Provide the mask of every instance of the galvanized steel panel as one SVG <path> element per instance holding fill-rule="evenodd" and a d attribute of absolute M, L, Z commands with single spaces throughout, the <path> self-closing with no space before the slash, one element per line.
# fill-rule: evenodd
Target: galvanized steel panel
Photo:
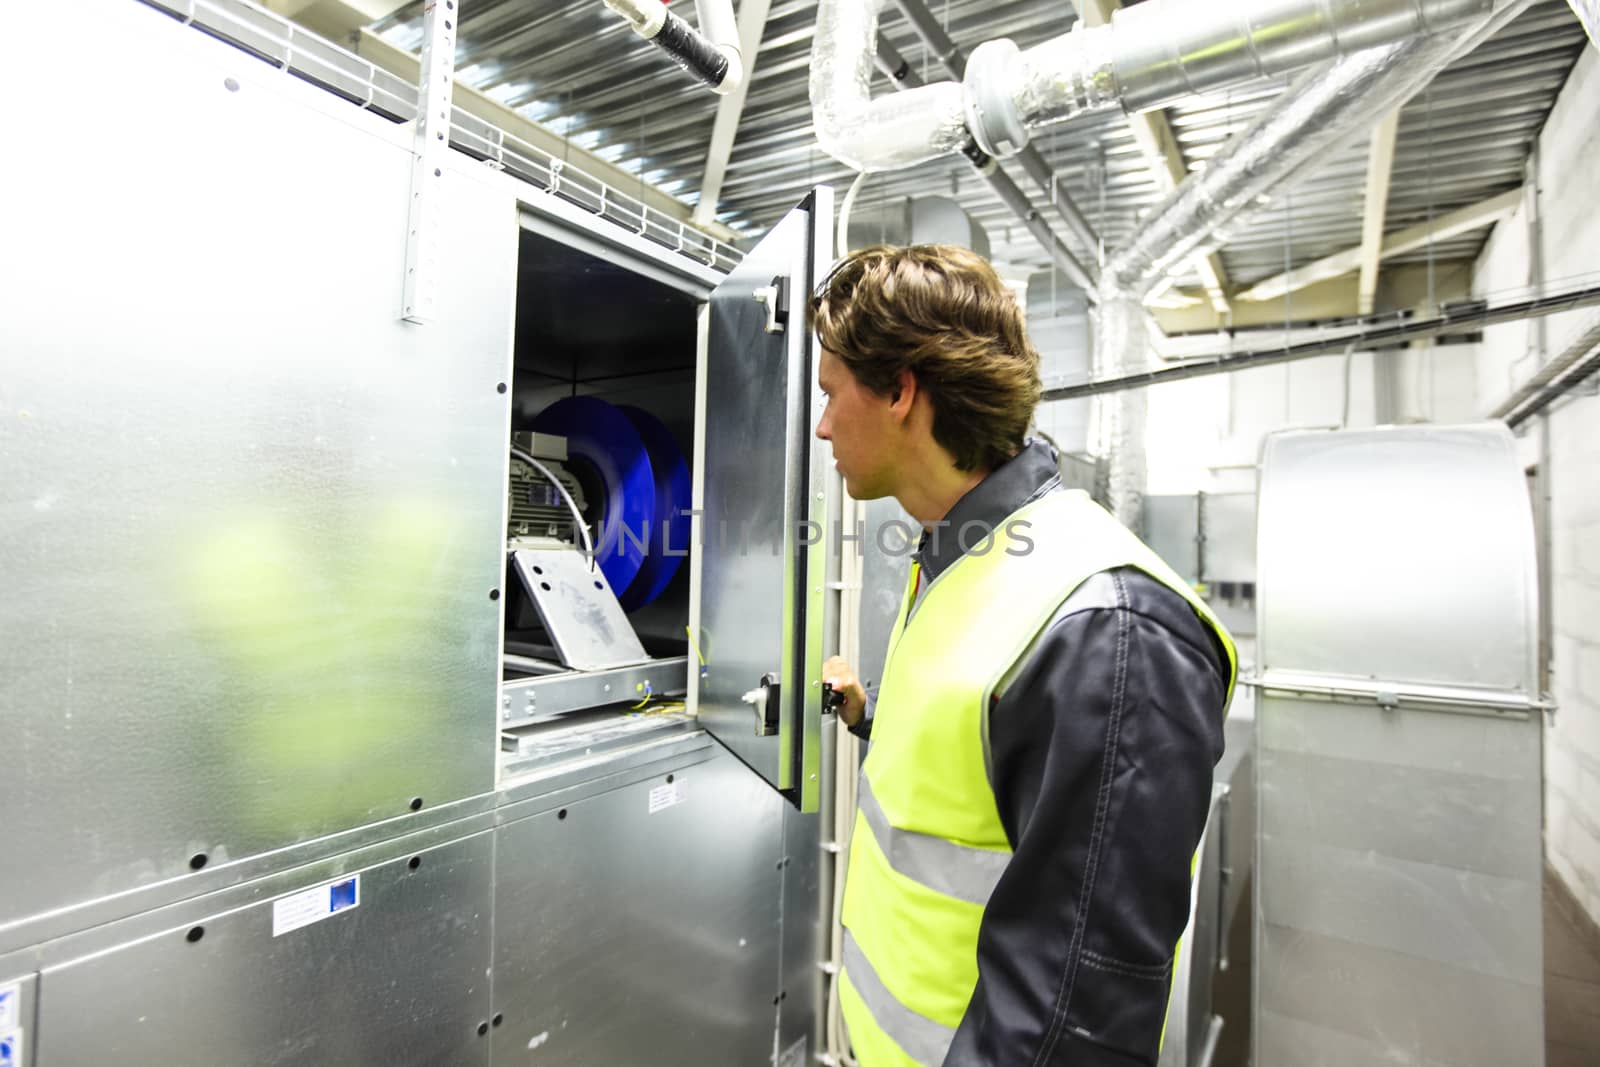
<path fill-rule="evenodd" d="M 822 662 L 812 634 L 820 628 L 825 576 L 816 572 L 813 546 L 826 534 L 823 481 L 813 456 L 817 400 L 814 342 L 804 318 L 804 303 L 815 287 L 826 248 L 812 249 L 818 226 L 827 235 L 826 204 L 814 202 L 793 210 L 712 293 L 704 353 L 703 470 L 697 472 L 704 501 L 699 523 L 699 650 L 702 660 L 695 710 L 708 731 L 777 788 L 789 791 L 796 803 L 816 794 L 821 692 L 807 684 Z M 774 732 L 759 731 L 764 678 L 777 679 L 778 720 Z"/>
<path fill-rule="evenodd" d="M 0 748 L 10 754 L 3 813 L 8 860 L 0 869 L 0 925 L 211 866 L 492 789 L 499 616 L 507 404 L 495 389 L 509 374 L 517 214 L 511 195 L 479 185 L 480 169 L 463 159 L 445 173 L 439 321 L 421 329 L 398 321 L 411 156 L 399 129 L 137 3 L 94 3 L 99 32 L 74 39 L 75 59 L 98 76 L 62 81 L 48 53 L 24 49 L 7 74 L 57 86 L 55 110 L 22 109 L 11 131 L 20 145 L 47 145 L 6 170 L 7 199 L 37 207 L 11 214 L 0 281 L 8 297 L 0 371 L 4 618 L 0 618 Z M 110 84 L 122 109 L 160 121 L 109 122 L 91 142 L 60 137 L 59 114 L 100 111 Z M 29 7 L 17 32 L 43 40 L 48 15 Z M 121 160 L 111 201 L 104 160 Z"/>
<path fill-rule="evenodd" d="M 1267 1067 L 1306 1063 L 1301 1046 L 1313 1041 L 1314 1062 L 1408 1062 L 1473 1067 L 1540 1062 L 1542 1043 L 1541 720 L 1515 704 L 1531 697 L 1533 583 L 1530 502 L 1509 434 L 1500 425 L 1285 434 L 1270 438 L 1263 452 L 1260 535 L 1261 647 L 1266 674 L 1259 694 L 1256 1015 L 1257 1063 Z M 1293 693 L 1285 669 L 1305 672 Z M 1457 685 L 1430 695 L 1421 682 Z"/>
<path fill-rule="evenodd" d="M 1270 436 L 1263 448 L 1258 558 L 1261 614 L 1260 664 L 1264 667 L 1408 683 L 1450 684 L 1528 693 L 1534 680 L 1536 582 L 1531 509 L 1511 434 L 1500 423 L 1475 426 L 1399 428 L 1335 433 L 1290 433 Z"/>
<path fill-rule="evenodd" d="M 307 1064 L 461 1065 L 487 1065 L 490 1044 L 477 1031 L 489 1029 L 490 906 L 494 864 L 493 837 L 480 834 L 360 871 L 359 903 L 311 924 L 276 935 L 273 900 L 214 915 L 197 910 L 192 919 L 149 937 L 42 972 L 36 1067 L 103 1067 L 107 1064 L 248 1064 L 252 1067 L 302 1067 Z"/>
<path fill-rule="evenodd" d="M 1512 982 L 1373 947 L 1267 924 L 1256 944 L 1261 963 L 1259 1011 L 1265 1033 L 1256 1056 L 1261 1067 L 1303 1067 L 1307 1047 L 1272 1035 L 1271 1018 L 1282 1016 L 1382 1047 L 1389 1063 L 1430 1064 L 1452 1067 L 1495 1067 L 1543 1063 L 1543 997 L 1540 985 Z"/>
<path fill-rule="evenodd" d="M 778 1016 L 783 907 L 783 823 L 788 805 L 730 755 L 719 751 L 717 758 L 652 778 L 508 824 L 497 831 L 498 857 L 495 892 L 494 1010 L 503 1014 L 503 1024 L 492 1032 L 495 1062 L 581 1067 L 605 1064 L 697 1065 L 769 1063 Z"/>

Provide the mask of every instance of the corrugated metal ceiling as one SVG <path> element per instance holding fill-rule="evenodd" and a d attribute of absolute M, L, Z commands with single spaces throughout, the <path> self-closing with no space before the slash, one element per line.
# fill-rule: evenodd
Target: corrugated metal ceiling
<path fill-rule="evenodd" d="M 535 8 L 525 0 L 464 0 L 457 68 L 462 80 L 692 203 L 697 199 L 718 98 L 693 82 L 596 0 L 572 0 Z M 1418 223 L 1518 186 L 1532 144 L 1586 39 L 1565 0 L 1544 0 L 1442 74 L 1402 110 L 1385 232 Z M 818 150 L 811 129 L 807 87 L 815 0 L 774 0 L 719 205 L 719 219 L 752 237 L 771 225 L 815 183 L 847 184 L 854 175 Z M 1368 138 L 1358 136 L 1291 186 L 1282 188 L 1221 250 L 1232 283 L 1240 287 L 1359 243 Z M 1036 132 L 1035 143 L 1067 191 L 1108 244 L 1116 245 L 1159 199 L 1157 187 L 1120 113 L 1096 114 Z M 1043 268 L 1049 261 L 1043 250 L 961 159 L 952 159 L 868 179 L 860 203 L 912 194 L 952 195 L 989 230 L 994 259 Z M 1024 48 L 1071 28 L 1072 6 L 1035 0 L 929 0 L 929 7 L 965 51 L 992 37 L 1009 36 Z M 1281 93 L 1287 78 L 1188 101 L 1166 112 L 1187 165 L 1199 165 Z M 891 3 L 885 13 L 881 31 L 929 81 L 946 76 Z M 1445 240 L 1387 262 L 1451 262 L 1475 258 L 1487 230 Z M 371 27 L 394 44 L 416 50 L 420 34 L 420 1 Z M 1044 194 L 1013 164 L 1006 169 L 1037 203 Z"/>

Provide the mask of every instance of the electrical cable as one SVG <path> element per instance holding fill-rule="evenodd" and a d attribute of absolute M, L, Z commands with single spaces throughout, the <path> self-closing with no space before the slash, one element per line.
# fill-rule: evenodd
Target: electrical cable
<path fill-rule="evenodd" d="M 857 196 L 867 177 L 869 172 L 864 170 L 859 172 L 847 191 L 840 205 L 836 237 L 837 255 L 841 257 L 848 253 L 848 226 Z"/>

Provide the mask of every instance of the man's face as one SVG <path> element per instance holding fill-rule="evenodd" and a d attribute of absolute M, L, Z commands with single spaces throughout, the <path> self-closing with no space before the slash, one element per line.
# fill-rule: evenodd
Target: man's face
<path fill-rule="evenodd" d="M 891 495 L 895 492 L 896 446 L 902 428 L 890 411 L 891 398 L 877 395 L 861 384 L 843 361 L 823 348 L 819 368 L 819 385 L 826 398 L 825 406 L 816 428 L 818 438 L 831 442 L 836 465 L 851 496 L 859 500 L 871 500 Z"/>

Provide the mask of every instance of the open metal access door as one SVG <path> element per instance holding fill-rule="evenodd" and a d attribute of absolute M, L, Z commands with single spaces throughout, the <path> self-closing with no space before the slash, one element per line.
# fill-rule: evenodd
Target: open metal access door
<path fill-rule="evenodd" d="M 832 190 L 820 186 L 771 230 L 712 293 L 704 333 L 701 421 L 698 616 L 698 713 L 704 728 L 805 812 L 816 811 L 820 800 L 822 696 L 820 674 L 825 652 L 824 596 L 831 500 L 830 449 L 813 435 L 818 397 L 815 343 L 805 317 L 805 301 L 830 265 Z"/>

